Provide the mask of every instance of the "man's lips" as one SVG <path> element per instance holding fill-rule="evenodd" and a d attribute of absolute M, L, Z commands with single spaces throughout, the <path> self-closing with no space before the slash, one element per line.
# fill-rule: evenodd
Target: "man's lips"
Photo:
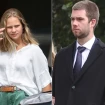
<path fill-rule="evenodd" d="M 74 32 L 76 32 L 80 31 L 80 29 L 73 29 Z"/>
<path fill-rule="evenodd" d="M 75 30 L 80 30 L 78 29 L 72 29 Z"/>

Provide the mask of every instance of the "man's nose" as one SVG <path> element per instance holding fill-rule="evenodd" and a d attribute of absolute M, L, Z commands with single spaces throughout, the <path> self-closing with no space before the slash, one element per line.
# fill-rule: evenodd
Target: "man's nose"
<path fill-rule="evenodd" d="M 77 26 L 78 25 L 78 21 L 77 20 L 73 20 L 72 23 L 73 26 Z"/>

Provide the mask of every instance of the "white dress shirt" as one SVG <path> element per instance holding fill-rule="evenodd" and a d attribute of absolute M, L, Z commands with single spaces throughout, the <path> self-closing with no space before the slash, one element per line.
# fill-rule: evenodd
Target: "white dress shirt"
<path fill-rule="evenodd" d="M 87 59 L 91 49 L 93 45 L 95 40 L 95 36 L 93 36 L 90 40 L 83 45 L 81 46 L 77 41 L 76 46 L 76 51 L 74 59 L 73 67 L 74 67 L 76 60 L 78 48 L 79 46 L 87 48 L 82 52 L 82 63 L 81 68 L 83 66 Z"/>
<path fill-rule="evenodd" d="M 28 45 L 13 53 L 4 52 L 0 52 L 0 86 L 5 86 L 9 85 L 16 86 L 21 89 L 25 91 L 28 95 L 32 95 L 40 93 L 44 87 L 51 83 L 51 77 L 49 73 L 47 60 L 44 54 L 41 49 L 40 49 L 38 45 L 30 44 L 28 44 Z"/>

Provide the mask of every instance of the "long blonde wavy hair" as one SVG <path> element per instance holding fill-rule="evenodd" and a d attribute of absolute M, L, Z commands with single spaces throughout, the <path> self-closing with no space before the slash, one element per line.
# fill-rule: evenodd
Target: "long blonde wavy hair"
<path fill-rule="evenodd" d="M 17 45 L 8 35 L 6 31 L 6 23 L 8 18 L 11 17 L 17 17 L 20 21 L 23 27 L 23 32 L 22 39 L 23 43 L 27 44 L 31 43 L 29 44 L 37 44 L 38 46 L 38 43 L 34 37 L 33 36 L 29 28 L 27 23 L 26 23 L 25 19 L 22 14 L 18 9 L 14 8 L 9 8 L 11 9 L 6 10 L 2 16 L 1 19 L 0 23 L 0 27 L 4 27 L 5 29 L 5 30 L 2 36 L 3 36 L 3 40 L 1 41 L 0 42 L 0 51 L 5 52 L 10 52 L 14 51 Z"/>

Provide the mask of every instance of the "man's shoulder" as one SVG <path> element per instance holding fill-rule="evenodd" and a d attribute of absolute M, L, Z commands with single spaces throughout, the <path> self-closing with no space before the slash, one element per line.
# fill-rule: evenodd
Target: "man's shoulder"
<path fill-rule="evenodd" d="M 74 43 L 67 46 L 62 48 L 57 54 L 58 55 L 62 55 L 60 56 L 65 55 L 68 53 L 68 52 L 74 48 L 74 44 Z"/>
<path fill-rule="evenodd" d="M 97 38 L 98 43 L 97 43 L 101 48 L 105 48 L 105 44 L 102 40 L 101 42 L 101 39 Z"/>
<path fill-rule="evenodd" d="M 60 53 L 64 53 L 68 51 L 66 50 L 69 50 L 72 46 L 73 45 L 69 45 L 67 46 L 62 48 L 59 52 Z"/>

